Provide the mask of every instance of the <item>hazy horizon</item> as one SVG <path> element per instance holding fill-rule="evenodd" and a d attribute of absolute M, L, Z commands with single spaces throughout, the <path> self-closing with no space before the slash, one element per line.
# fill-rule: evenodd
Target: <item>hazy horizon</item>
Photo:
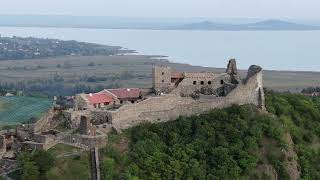
<path fill-rule="evenodd" d="M 176 18 L 235 18 L 252 18 L 275 19 L 320 19 L 320 13 L 318 13 L 318 7 L 320 7 L 320 1 L 316 0 L 307 0 L 303 1 L 297 0 L 284 0 L 280 1 L 276 0 L 262 0 L 258 1 L 254 0 L 239 0 L 236 2 L 232 0 L 175 0 L 176 1 L 168 0 L 155 1 L 145 0 L 113 0 L 109 1 L 101 0 L 92 0 L 88 1 L 82 0 L 54 0 L 30 0 L 26 1 L 14 0 L 9 1 L 4 1 L 0 7 L 1 14 L 10 15 L 61 15 L 84 16 L 96 16 L 131 17 Z"/>

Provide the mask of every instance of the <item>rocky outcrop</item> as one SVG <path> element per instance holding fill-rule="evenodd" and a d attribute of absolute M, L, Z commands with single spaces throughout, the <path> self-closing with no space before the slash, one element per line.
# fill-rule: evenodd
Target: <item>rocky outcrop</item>
<path fill-rule="evenodd" d="M 285 139 L 288 145 L 288 147 L 285 152 L 285 159 L 287 162 L 286 169 L 288 176 L 289 174 L 290 180 L 296 180 L 300 179 L 300 175 L 301 173 L 299 170 L 299 165 L 297 161 L 298 157 L 295 151 L 294 150 L 294 144 L 290 134 L 288 133 L 285 134 Z"/>

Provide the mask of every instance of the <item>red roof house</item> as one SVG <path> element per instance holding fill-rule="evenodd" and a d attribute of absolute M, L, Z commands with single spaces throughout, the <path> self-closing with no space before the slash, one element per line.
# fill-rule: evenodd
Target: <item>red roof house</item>
<path fill-rule="evenodd" d="M 104 104 L 105 103 L 109 104 L 110 103 L 113 101 L 112 97 L 106 93 L 102 91 L 102 92 L 91 94 L 89 94 L 86 96 L 88 100 L 91 105 L 102 103 Z"/>
<path fill-rule="evenodd" d="M 120 100 L 133 100 L 138 99 L 140 98 L 140 94 L 141 92 L 139 88 L 121 88 L 117 89 L 108 89 L 106 90 L 113 94 Z"/>

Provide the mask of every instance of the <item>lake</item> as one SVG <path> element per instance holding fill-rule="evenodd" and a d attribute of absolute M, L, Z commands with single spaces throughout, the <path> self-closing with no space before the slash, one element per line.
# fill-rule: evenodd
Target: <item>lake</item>
<path fill-rule="evenodd" d="M 236 58 L 238 62 L 238 66 L 243 69 L 247 69 L 250 65 L 255 64 L 260 65 L 266 69 L 281 70 L 320 71 L 320 31 L 193 31 L 189 30 L 185 31 L 181 30 L 126 30 L 104 29 L 84 29 L 62 28 L 35 28 L 13 27 L 0 27 L 0 34 L 3 36 L 20 36 L 25 37 L 29 36 L 47 38 L 56 38 L 64 40 L 76 40 L 111 45 L 121 46 L 125 48 L 137 50 L 140 54 L 155 55 L 166 55 L 170 61 L 189 64 L 216 67 L 225 67 L 228 59 L 232 58 Z"/>

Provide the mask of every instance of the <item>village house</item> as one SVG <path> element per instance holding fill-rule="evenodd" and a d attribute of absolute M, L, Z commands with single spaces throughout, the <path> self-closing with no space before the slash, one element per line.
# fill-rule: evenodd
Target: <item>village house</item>
<path fill-rule="evenodd" d="M 96 108 L 100 109 L 101 108 L 114 108 L 126 103 L 134 103 L 141 99 L 142 99 L 141 90 L 138 88 L 121 88 L 117 89 L 104 89 L 104 90 L 97 93 L 81 94 L 76 95 L 75 100 L 76 98 L 75 108 L 73 109 L 78 110 L 83 110 Z"/>

